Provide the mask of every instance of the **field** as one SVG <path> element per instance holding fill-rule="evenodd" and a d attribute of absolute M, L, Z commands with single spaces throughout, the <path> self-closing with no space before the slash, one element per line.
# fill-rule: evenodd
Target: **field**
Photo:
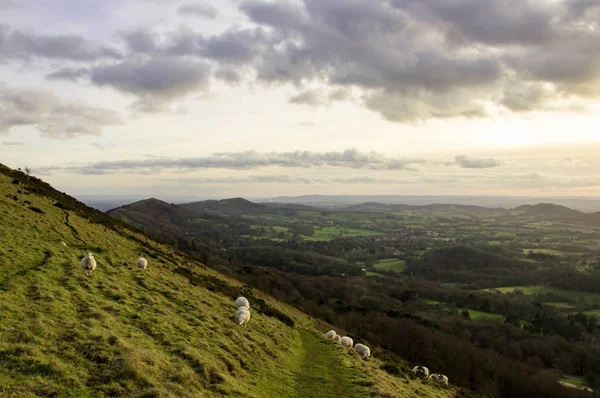
<path fill-rule="evenodd" d="M 469 312 L 470 318 L 473 320 L 486 320 L 495 322 L 500 323 L 504 322 L 505 316 L 498 314 L 491 313 L 475 310 L 463 308 L 458 308 L 459 312 L 465 311 L 465 310 Z"/>
<path fill-rule="evenodd" d="M 600 294 L 562 289 L 544 285 L 536 285 L 532 286 L 517 286 L 503 287 L 488 289 L 483 289 L 486 291 L 497 291 L 503 293 L 513 293 L 516 291 L 520 291 L 527 295 L 533 295 L 535 294 L 546 295 L 550 294 L 565 298 L 573 302 L 576 302 L 580 300 L 584 300 L 590 303 L 600 302 Z M 555 305 L 556 305 L 556 302 L 551 302 Z"/>
<path fill-rule="evenodd" d="M 314 229 L 314 234 L 311 236 L 304 236 L 303 238 L 310 241 L 328 241 L 337 238 L 343 237 L 345 238 L 361 236 L 374 236 L 381 235 L 380 232 L 363 229 L 342 227 L 338 226 L 332 227 L 318 227 Z"/>
<path fill-rule="evenodd" d="M 405 269 L 406 265 L 406 261 L 399 259 L 393 258 L 385 259 L 377 261 L 373 266 L 374 270 L 393 271 L 398 273 L 402 273 Z"/>
<path fill-rule="evenodd" d="M 26 183 L 13 184 L 6 175 L 0 174 L 0 191 L 8 194 L 0 196 L 0 396 L 58 396 L 85 397 L 127 396 L 180 397 L 216 396 L 268 397 L 379 396 L 409 396 L 454 397 L 456 388 L 443 389 L 395 377 L 381 371 L 382 362 L 375 357 L 365 362 L 357 355 L 329 342 L 314 327 L 314 320 L 299 311 L 212 270 L 166 245 L 158 243 L 139 233 L 118 225 L 115 221 L 91 210 L 64 210 L 65 204 L 27 192 Z M 234 324 L 235 297 L 242 294 L 250 299 L 253 317 L 246 328 Z M 98 264 L 92 277 L 87 277 L 78 265 L 85 252 L 93 252 Z M 143 272 L 136 267 L 136 260 L 141 254 L 149 260 L 149 268 Z"/>

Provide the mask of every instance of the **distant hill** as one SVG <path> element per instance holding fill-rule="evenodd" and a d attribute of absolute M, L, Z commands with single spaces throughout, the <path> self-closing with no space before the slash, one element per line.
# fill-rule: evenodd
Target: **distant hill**
<path fill-rule="evenodd" d="M 546 202 L 564 206 L 586 212 L 600 212 L 600 198 L 596 197 L 529 197 L 507 196 L 465 196 L 457 195 L 453 196 L 397 195 L 305 195 L 303 196 L 284 196 L 260 200 L 261 203 L 277 203 L 310 205 L 318 207 L 345 206 L 354 205 L 371 202 L 377 203 L 390 204 L 419 205 L 418 206 L 437 204 L 450 204 L 469 205 L 493 208 L 500 208 L 509 209 L 524 205 L 532 205 L 542 202 Z"/>
<path fill-rule="evenodd" d="M 580 217 L 584 214 L 582 212 L 568 208 L 564 206 L 558 205 L 551 203 L 539 203 L 534 205 L 526 205 L 520 206 L 514 209 L 521 212 L 532 215 L 543 215 L 541 216 L 555 215 L 569 217 Z"/>
<path fill-rule="evenodd" d="M 0 335 L 0 396 L 109 397 L 200 397 L 221 396 L 244 397 L 406 397 L 411 396 L 444 397 L 467 396 L 463 390 L 444 388 L 409 378 L 404 370 L 396 377 L 382 371 L 381 350 L 367 360 L 328 341 L 314 327 L 315 321 L 304 314 L 260 292 L 222 275 L 169 246 L 156 242 L 139 231 L 56 190 L 42 181 L 0 165 Z M 116 210 L 115 214 L 145 209 L 166 223 L 176 217 L 185 217 L 188 211 L 151 198 Z M 235 298 L 243 294 L 251 303 L 252 319 L 246 328 L 234 324 Z M 91 278 L 79 270 L 79 260 L 88 252 L 94 252 L 98 267 Z M 137 270 L 136 261 L 141 254 L 149 260 L 148 271 Z"/>

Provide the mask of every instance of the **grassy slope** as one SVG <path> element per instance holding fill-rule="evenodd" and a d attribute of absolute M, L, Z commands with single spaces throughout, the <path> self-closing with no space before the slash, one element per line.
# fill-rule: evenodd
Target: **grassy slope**
<path fill-rule="evenodd" d="M 406 261 L 400 259 L 392 258 L 390 259 L 385 259 L 377 261 L 374 265 L 373 268 L 377 270 L 381 270 L 392 271 L 400 273 L 404 272 L 406 265 Z"/>
<path fill-rule="evenodd" d="M 457 393 L 454 388 L 446 389 L 406 378 L 393 377 L 379 370 L 382 362 L 372 357 L 365 361 L 323 338 L 313 327 L 313 321 L 305 315 L 198 264 L 173 250 L 128 229 L 110 228 L 54 206 L 55 200 L 26 194 L 23 184 L 11 184 L 12 179 L 0 173 L 0 396 L 95 396 L 193 397 L 208 396 L 264 397 L 287 396 L 291 397 L 366 396 L 370 394 L 393 397 L 452 397 Z M 238 293 L 252 297 L 253 307 L 252 319 L 246 328 L 235 325 L 233 299 Z M 78 267 L 79 260 L 88 250 L 94 253 L 98 263 L 94 276 L 89 279 Z M 150 261 L 147 272 L 137 270 L 134 263 L 141 253 Z M 280 314 L 287 314 L 295 323 L 293 327 L 282 322 Z M 59 241 L 66 241 L 67 247 L 58 246 Z M 30 207 L 39 208 L 43 213 L 32 211 Z"/>

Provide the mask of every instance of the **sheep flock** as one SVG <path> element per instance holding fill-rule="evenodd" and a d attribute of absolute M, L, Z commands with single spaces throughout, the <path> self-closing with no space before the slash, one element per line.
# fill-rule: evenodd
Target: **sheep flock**
<path fill-rule="evenodd" d="M 359 343 L 354 344 L 354 340 L 348 336 L 341 336 L 335 330 L 331 330 L 325 333 L 326 338 L 344 347 L 352 349 L 363 358 L 367 358 L 371 355 L 371 351 L 369 347 L 363 344 Z M 250 309 L 250 302 L 244 297 L 238 297 L 235 302 L 236 306 L 235 321 L 238 325 L 245 327 L 250 320 L 251 316 Z M 412 372 L 417 376 L 427 378 L 433 382 L 446 386 L 448 386 L 448 377 L 439 373 L 430 374 L 429 369 L 424 366 L 419 365 L 412 368 Z M 86 275 L 92 276 L 93 272 L 97 267 L 97 263 L 94 257 L 93 253 L 87 253 L 80 262 L 80 268 L 85 271 Z M 139 257 L 136 264 L 140 270 L 145 271 L 148 266 L 148 261 L 143 257 Z M 59 245 L 63 247 L 67 247 L 66 243 L 61 241 Z"/>
<path fill-rule="evenodd" d="M 350 348 L 354 347 L 354 351 L 363 358 L 367 358 L 371 355 L 371 351 L 369 347 L 363 344 L 359 343 L 354 344 L 354 342 L 352 338 L 348 336 L 341 337 L 335 330 L 330 330 L 324 334 L 326 338 L 345 347 Z M 419 365 L 412 368 L 412 372 L 417 376 L 427 378 L 433 382 L 446 386 L 448 386 L 448 377 L 440 373 L 434 373 L 430 375 L 429 368 Z"/>

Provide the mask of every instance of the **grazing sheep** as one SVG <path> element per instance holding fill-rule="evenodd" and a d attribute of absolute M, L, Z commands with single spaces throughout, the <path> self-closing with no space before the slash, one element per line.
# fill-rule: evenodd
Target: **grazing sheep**
<path fill-rule="evenodd" d="M 331 340 L 335 339 L 337 335 L 337 334 L 334 330 L 330 330 L 330 331 L 326 333 L 326 337 Z"/>
<path fill-rule="evenodd" d="M 363 357 L 367 357 L 370 356 L 370 348 L 367 346 L 362 344 L 358 344 L 358 342 L 354 347 L 355 351 L 360 355 Z"/>
<path fill-rule="evenodd" d="M 63 241 L 62 241 L 58 244 L 61 246 L 65 247 L 68 245 Z"/>
<path fill-rule="evenodd" d="M 347 336 L 345 336 L 340 339 L 340 341 L 341 345 L 347 347 L 352 348 L 353 344 L 353 339 Z"/>
<path fill-rule="evenodd" d="M 250 305 L 248 300 L 244 297 L 238 297 L 236 300 L 236 306 L 239 308 L 244 307 L 248 309 L 250 308 Z"/>
<path fill-rule="evenodd" d="M 148 263 L 146 259 L 142 257 L 140 257 L 137 261 L 137 265 L 141 270 L 145 270 L 147 267 Z"/>
<path fill-rule="evenodd" d="M 420 366 L 415 366 L 412 370 L 412 372 L 416 374 L 416 375 L 428 377 L 429 375 L 429 369 L 426 367 L 422 366 L 418 365 Z"/>
<path fill-rule="evenodd" d="M 248 308 L 244 307 L 239 307 L 236 313 L 236 321 L 239 325 L 243 325 L 245 328 L 245 324 L 250 320 L 250 312 Z"/>
<path fill-rule="evenodd" d="M 92 253 L 88 253 L 81 261 L 80 264 L 80 268 L 84 270 L 88 276 L 92 276 L 92 272 L 95 270 L 96 266 L 97 265 Z"/>
<path fill-rule="evenodd" d="M 429 376 L 430 381 L 431 380 L 444 385 L 447 386 L 448 386 L 448 377 L 444 375 L 437 373 L 435 373 Z"/>
<path fill-rule="evenodd" d="M 333 341 L 337 343 L 341 343 L 341 336 L 337 335 L 333 338 Z"/>

